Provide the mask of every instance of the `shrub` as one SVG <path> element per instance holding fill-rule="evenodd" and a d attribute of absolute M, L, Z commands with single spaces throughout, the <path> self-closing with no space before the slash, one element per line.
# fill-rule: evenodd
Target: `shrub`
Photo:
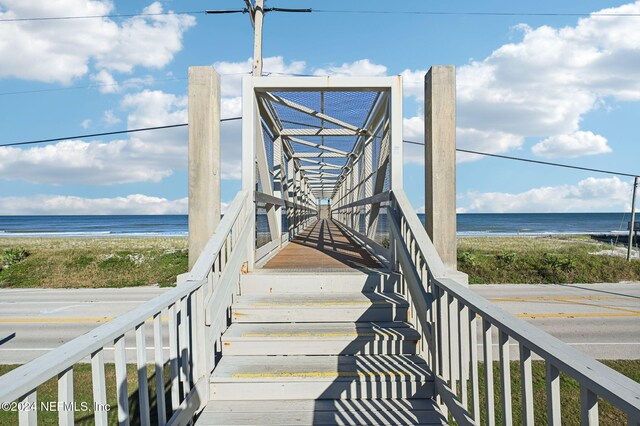
<path fill-rule="evenodd" d="M 0 257 L 0 270 L 5 269 L 26 259 L 30 254 L 26 249 L 22 248 L 12 248 L 4 250 Z"/>
<path fill-rule="evenodd" d="M 477 257 L 476 255 L 470 252 L 466 251 L 460 251 L 458 254 L 458 260 L 463 264 L 470 267 L 474 267 L 477 266 L 478 262 Z"/>
<path fill-rule="evenodd" d="M 497 254 L 496 255 L 496 259 L 506 265 L 510 265 L 511 264 L 515 261 L 517 257 L 516 253 L 504 251 Z"/>

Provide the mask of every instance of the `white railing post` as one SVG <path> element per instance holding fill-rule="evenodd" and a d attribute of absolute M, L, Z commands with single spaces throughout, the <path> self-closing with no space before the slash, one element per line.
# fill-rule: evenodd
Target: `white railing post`
<path fill-rule="evenodd" d="M 74 423 L 74 399 L 73 376 L 73 368 L 70 368 L 58 375 L 58 404 L 62 403 L 62 407 L 58 406 L 59 426 L 72 426 Z"/>
<path fill-rule="evenodd" d="M 598 413 L 598 399 L 596 393 L 591 392 L 584 384 L 580 386 L 580 399 L 581 421 L 581 425 L 598 426 L 599 422 Z"/>

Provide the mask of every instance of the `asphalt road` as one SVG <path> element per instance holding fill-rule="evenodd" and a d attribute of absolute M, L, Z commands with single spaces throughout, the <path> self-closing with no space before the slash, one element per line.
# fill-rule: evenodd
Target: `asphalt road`
<path fill-rule="evenodd" d="M 501 308 L 533 324 L 561 340 L 597 359 L 640 359 L 640 283 L 619 283 L 615 284 L 551 285 L 546 284 L 534 285 L 473 285 L 472 289 Z M 514 343 L 512 350 L 518 348 Z"/>
<path fill-rule="evenodd" d="M 619 284 L 557 285 L 476 285 L 471 288 L 509 312 L 532 323 L 580 350 L 600 359 L 640 359 L 640 283 Z M 0 290 L 0 363 L 5 364 L 26 362 L 70 340 L 131 309 L 165 291 L 157 287 L 110 289 L 30 289 Z M 126 343 L 128 354 L 134 361 L 135 355 L 133 336 L 128 336 Z M 152 327 L 147 327 L 147 346 L 151 347 Z M 106 362 L 113 358 L 106 350 Z"/>
<path fill-rule="evenodd" d="M 115 317 L 131 310 L 154 297 L 165 292 L 167 288 L 151 287 L 103 289 L 0 289 L 0 364 L 11 364 L 27 362 L 97 327 Z M 128 358 L 135 362 L 135 337 L 132 333 L 124 338 Z M 146 340 L 148 348 L 152 348 L 153 328 L 150 323 L 146 328 Z M 105 350 L 105 362 L 113 362 L 113 350 Z M 152 359 L 152 349 L 148 350 L 148 359 Z"/>

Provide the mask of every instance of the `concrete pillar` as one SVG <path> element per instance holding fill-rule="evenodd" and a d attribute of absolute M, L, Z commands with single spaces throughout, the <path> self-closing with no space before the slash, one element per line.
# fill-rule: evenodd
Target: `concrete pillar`
<path fill-rule="evenodd" d="M 425 76 L 425 186 L 425 212 L 426 230 L 448 270 L 457 270 L 456 217 L 456 100 L 455 66 L 433 66 Z"/>
<path fill-rule="evenodd" d="M 220 221 L 221 212 L 220 187 L 220 80 L 219 76 L 212 67 L 190 67 L 188 85 L 188 107 L 189 137 L 188 157 L 189 187 L 188 225 L 189 237 L 189 269 L 191 269 Z"/>

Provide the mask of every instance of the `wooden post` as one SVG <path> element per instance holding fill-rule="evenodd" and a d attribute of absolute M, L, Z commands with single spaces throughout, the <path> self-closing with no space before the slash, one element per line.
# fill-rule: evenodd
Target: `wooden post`
<path fill-rule="evenodd" d="M 425 171 L 426 175 L 425 190 L 425 223 L 427 232 L 446 267 L 450 270 L 457 270 L 456 217 L 456 100 L 455 66 L 433 66 L 425 76 Z"/>
<path fill-rule="evenodd" d="M 633 193 L 632 198 L 631 210 L 631 214 L 628 238 L 627 261 L 630 261 L 631 257 L 631 253 L 633 242 L 633 235 L 635 227 L 635 211 L 636 193 L 639 181 L 639 177 L 636 176 L 634 179 Z"/>
<path fill-rule="evenodd" d="M 188 226 L 189 236 L 189 269 L 191 269 L 220 221 L 221 212 L 220 195 L 220 80 L 219 76 L 212 67 L 189 67 L 188 100 L 189 143 L 188 154 L 189 188 Z"/>

